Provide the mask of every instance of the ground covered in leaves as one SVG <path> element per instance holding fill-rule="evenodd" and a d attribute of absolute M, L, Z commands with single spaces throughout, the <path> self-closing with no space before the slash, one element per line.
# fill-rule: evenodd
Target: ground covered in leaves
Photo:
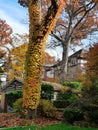
<path fill-rule="evenodd" d="M 32 120 L 25 119 L 20 117 L 17 113 L 0 113 L 0 127 L 12 127 L 19 126 L 34 125 L 38 125 L 36 126 L 40 125 L 51 124 L 56 124 L 62 122 L 60 120 L 54 119 L 43 117 L 40 116 L 35 119 L 34 121 Z"/>

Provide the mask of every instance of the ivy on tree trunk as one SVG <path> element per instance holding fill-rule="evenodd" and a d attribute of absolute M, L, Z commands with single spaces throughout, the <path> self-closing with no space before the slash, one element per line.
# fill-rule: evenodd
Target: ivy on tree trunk
<path fill-rule="evenodd" d="M 26 55 L 25 71 L 25 75 L 23 91 L 23 108 L 26 109 L 27 113 L 27 117 L 30 118 L 34 118 L 35 116 L 35 111 L 38 106 L 40 97 L 41 87 L 41 82 L 43 66 L 43 60 L 45 44 L 48 37 L 48 36 L 53 28 L 58 18 L 58 17 L 61 13 L 62 9 L 65 4 L 63 3 L 61 3 L 58 7 L 57 1 L 55 0 L 51 0 L 51 4 L 49 8 L 48 9 L 46 16 L 41 20 L 40 19 L 41 11 L 39 7 L 39 0 L 29 0 L 28 8 L 29 14 L 30 23 L 29 28 L 29 42 L 28 49 Z"/>

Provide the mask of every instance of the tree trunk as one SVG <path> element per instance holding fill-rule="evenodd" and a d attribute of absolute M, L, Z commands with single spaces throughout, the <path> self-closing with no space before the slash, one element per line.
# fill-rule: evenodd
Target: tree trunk
<path fill-rule="evenodd" d="M 28 108 L 27 120 L 28 119 L 35 119 L 37 115 L 37 109 L 33 109 L 33 110 Z"/>
<path fill-rule="evenodd" d="M 63 44 L 64 46 L 63 47 L 63 51 L 61 65 L 61 77 L 60 75 L 61 79 L 61 83 L 63 83 L 66 79 L 67 74 L 68 62 L 68 55 L 70 43 L 70 39 L 65 43 L 67 44 Z"/>
<path fill-rule="evenodd" d="M 26 55 L 25 72 L 24 86 L 23 89 L 23 109 L 26 109 L 28 116 L 26 117 L 31 118 L 35 118 L 36 113 L 35 115 L 34 113 L 35 111 L 36 110 L 39 103 L 41 87 L 42 70 L 43 68 L 43 59 L 45 47 L 45 43 L 48 37 L 48 36 L 53 28 L 61 12 L 64 5 L 60 5 L 58 9 L 58 7 L 56 4 L 56 0 L 54 0 L 52 1 L 52 5 L 49 8 L 47 14 L 44 19 L 40 24 L 40 9 L 38 5 L 39 5 L 39 0 L 29 0 L 29 8 L 28 6 L 29 11 L 30 27 L 29 34 L 30 32 L 29 41 L 28 49 Z M 32 112 L 33 114 L 31 114 Z"/>
<path fill-rule="evenodd" d="M 43 65 L 43 54 L 44 48 L 43 48 L 45 44 L 41 42 L 40 35 L 38 32 L 38 28 L 40 19 L 40 13 L 41 13 L 38 7 L 38 0 L 34 1 L 36 0 L 30 0 L 29 3 L 29 10 L 30 26 L 30 31 L 29 29 L 30 35 L 28 49 L 26 55 L 25 73 L 24 85 L 23 90 L 23 108 L 25 108 L 27 110 L 28 114 L 28 118 L 35 118 L 35 114 L 32 114 L 30 117 L 31 110 L 33 111 L 37 108 L 39 101 L 40 97 L 41 85 L 42 69 Z"/>

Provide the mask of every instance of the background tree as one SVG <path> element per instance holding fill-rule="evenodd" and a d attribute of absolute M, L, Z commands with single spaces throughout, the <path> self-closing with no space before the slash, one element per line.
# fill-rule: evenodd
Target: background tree
<path fill-rule="evenodd" d="M 7 24 L 5 20 L 0 19 L 0 58 L 2 63 L 1 63 L 3 67 L 4 70 L 4 72 L 8 65 L 9 67 L 10 65 L 10 59 L 11 61 L 10 57 L 11 59 L 10 54 L 10 50 L 8 46 L 6 45 L 11 45 L 9 46 L 14 47 L 13 43 L 12 45 L 12 40 L 11 36 L 12 32 L 12 28 Z"/>
<path fill-rule="evenodd" d="M 87 114 L 87 116 L 90 121 L 90 123 L 93 122 L 97 124 L 98 124 L 97 120 L 96 120 L 98 116 L 97 112 L 98 114 L 98 43 L 95 43 L 91 46 L 90 47 L 86 56 L 87 60 L 87 63 L 85 68 L 86 70 L 86 72 L 82 80 L 82 87 L 83 85 L 81 93 L 82 95 L 82 99 L 81 99 L 83 103 L 81 108 L 83 109 L 82 111 Z"/>
<path fill-rule="evenodd" d="M 91 45 L 87 54 L 87 59 L 86 57 L 87 61 L 86 68 L 87 74 L 92 81 L 94 82 L 98 82 L 98 43 L 94 43 L 92 46 Z"/>
<path fill-rule="evenodd" d="M 10 60 L 11 66 L 8 67 L 8 80 L 10 80 L 14 78 L 18 78 L 22 80 L 23 80 L 24 66 L 25 58 L 25 54 L 27 49 L 28 39 L 28 34 L 21 34 L 23 35 L 17 34 L 13 34 L 12 37 L 12 43 L 14 44 L 14 48 L 13 49 L 12 48 L 10 52 L 11 62 Z"/>
<path fill-rule="evenodd" d="M 12 28 L 7 24 L 5 20 L 0 19 L 0 46 L 3 46 L 7 44 L 11 44 L 12 46 L 12 41 L 11 36 L 12 32 Z"/>
<path fill-rule="evenodd" d="M 14 78 L 18 78 L 22 80 L 23 80 L 24 74 L 24 68 L 25 58 L 27 47 L 27 45 L 29 44 L 25 43 L 24 44 L 19 46 L 15 48 L 11 51 L 11 67 L 9 68 L 8 75 L 8 79 L 9 81 L 13 79 Z"/>
<path fill-rule="evenodd" d="M 95 1 L 91 0 L 87 1 L 81 0 L 81 1 L 79 0 L 79 3 L 75 3 L 75 1 L 74 1 L 67 3 L 65 8 L 57 23 L 56 24 L 54 29 L 51 34 L 52 38 L 52 44 L 51 42 L 48 46 L 53 48 L 60 46 L 61 46 L 63 50 L 62 53 L 62 59 L 60 63 L 61 65 L 61 73 L 60 77 L 63 83 L 64 79 L 65 80 L 67 72 L 68 57 L 69 47 L 74 47 L 73 50 L 76 46 L 77 45 L 81 45 L 83 44 L 81 40 L 87 38 L 88 35 L 94 33 L 92 32 L 98 31 L 97 25 L 98 21 L 97 11 L 98 5 Z"/>

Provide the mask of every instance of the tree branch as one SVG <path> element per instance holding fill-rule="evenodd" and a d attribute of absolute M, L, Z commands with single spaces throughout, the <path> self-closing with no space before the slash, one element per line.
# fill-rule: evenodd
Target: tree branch
<path fill-rule="evenodd" d="M 77 16 L 77 15 L 85 10 L 86 10 L 87 7 L 89 7 L 89 5 L 93 3 L 93 0 L 91 2 L 84 6 L 84 5 L 76 10 L 73 14 L 74 17 Z"/>
<path fill-rule="evenodd" d="M 62 43 L 64 41 L 62 39 L 55 34 L 53 32 L 52 30 L 51 35 Z"/>
<path fill-rule="evenodd" d="M 83 16 L 75 25 L 70 34 L 70 37 L 72 35 L 75 29 L 80 23 L 88 13 L 90 11 L 96 6 L 96 2 L 92 7 L 85 12 Z"/>

